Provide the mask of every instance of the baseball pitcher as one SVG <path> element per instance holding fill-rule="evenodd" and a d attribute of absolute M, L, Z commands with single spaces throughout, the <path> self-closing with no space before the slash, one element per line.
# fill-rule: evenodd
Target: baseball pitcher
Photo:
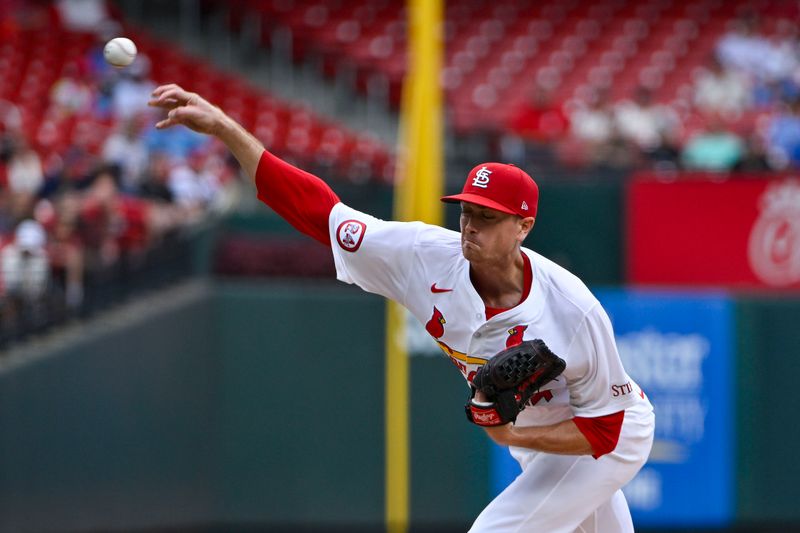
<path fill-rule="evenodd" d="M 633 532 L 632 520 L 621 488 L 634 477 L 648 457 L 653 441 L 654 413 L 645 393 L 625 372 L 616 347 L 611 322 L 600 304 L 578 277 L 521 245 L 536 221 L 539 191 L 533 179 L 518 167 L 497 163 L 481 163 L 468 174 L 461 193 L 441 199 L 460 206 L 460 233 L 417 222 L 406 223 L 380 220 L 345 205 L 322 180 L 290 165 L 265 150 L 262 144 L 222 111 L 199 96 L 173 84 L 157 87 L 149 104 L 169 110 L 157 129 L 180 125 L 217 137 L 224 142 L 257 186 L 258 197 L 299 230 L 331 248 L 338 279 L 400 302 L 419 320 L 464 377 L 469 387 L 465 408 L 466 419 L 484 429 L 495 442 L 508 447 L 523 471 L 475 520 L 471 532 L 592 533 Z"/>

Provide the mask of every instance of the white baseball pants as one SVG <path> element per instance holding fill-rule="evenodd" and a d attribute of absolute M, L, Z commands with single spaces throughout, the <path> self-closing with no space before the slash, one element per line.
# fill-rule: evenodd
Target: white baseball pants
<path fill-rule="evenodd" d="M 635 476 L 647 459 L 653 442 L 654 416 L 647 401 L 648 406 L 636 407 L 626 410 L 619 441 L 615 450 L 597 460 L 590 456 L 557 455 L 520 448 L 511 448 L 511 452 L 524 471 L 486 507 L 473 524 L 470 533 L 630 533 L 634 531 L 629 510 L 621 488 Z"/>

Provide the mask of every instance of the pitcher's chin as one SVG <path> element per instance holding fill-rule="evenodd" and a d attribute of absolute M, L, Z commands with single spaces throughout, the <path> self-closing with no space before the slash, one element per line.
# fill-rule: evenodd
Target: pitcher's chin
<path fill-rule="evenodd" d="M 462 241 L 461 245 L 462 251 L 462 255 L 468 260 L 476 259 L 480 257 L 480 246 L 472 242 L 466 241 Z"/>

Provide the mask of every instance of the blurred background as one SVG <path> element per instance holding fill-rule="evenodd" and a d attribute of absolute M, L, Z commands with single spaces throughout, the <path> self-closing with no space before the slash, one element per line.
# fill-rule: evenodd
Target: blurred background
<path fill-rule="evenodd" d="M 279 156 L 324 178 L 347 204 L 383 218 L 391 218 L 401 86 L 406 72 L 407 8 L 402 0 L 0 0 L 0 531 L 380 531 L 384 526 L 384 300 L 336 282 L 329 250 L 296 232 L 256 199 L 254 189 L 220 143 L 182 128 L 156 132 L 158 114 L 144 105 L 156 84 L 176 82 L 221 106 Z M 443 28 L 446 191 L 459 190 L 470 167 L 490 159 L 517 164 L 535 176 L 541 188 L 540 217 L 527 245 L 571 270 L 592 288 L 610 313 L 626 367 L 657 405 L 656 441 L 649 463 L 625 490 L 639 531 L 800 531 L 795 443 L 800 439 L 796 379 L 800 342 L 800 7 L 796 0 L 464 0 L 446 2 Z M 506 453 L 463 420 L 464 383 L 417 324 L 410 324 L 411 414 L 410 531 L 462 531 L 516 472 Z M 102 47 L 109 38 L 123 35 L 135 40 L 140 54 L 131 66 L 116 70 L 103 62 Z M 447 227 L 457 228 L 457 209 L 446 210 Z"/>

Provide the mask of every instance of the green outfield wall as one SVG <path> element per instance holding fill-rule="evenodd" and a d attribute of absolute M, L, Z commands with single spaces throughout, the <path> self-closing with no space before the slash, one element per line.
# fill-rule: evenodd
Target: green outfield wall
<path fill-rule="evenodd" d="M 209 341 L 213 323 L 212 308 L 197 298 L 167 310 L 157 310 L 123 324 L 108 323 L 89 335 L 37 352 L 36 359 L 0 373 L 0 532 L 108 531 L 115 527 L 141 528 L 166 523 L 184 523 L 213 518 L 216 505 L 214 474 L 219 418 L 215 391 L 221 360 Z"/>
<path fill-rule="evenodd" d="M 32 361 L 0 373 L 0 531 L 65 531 L 217 524 L 254 524 L 277 527 L 379 528 L 383 521 L 384 493 L 383 299 L 340 284 L 224 283 L 200 291 L 167 310 L 152 308 L 137 316 L 120 318 L 66 346 L 54 347 Z M 443 357 L 412 360 L 412 511 L 415 522 L 433 527 L 466 526 L 488 500 L 486 442 L 481 432 L 462 417 L 465 392 L 462 378 Z"/>
<path fill-rule="evenodd" d="M 737 453 L 738 511 L 741 520 L 747 522 L 800 523 L 800 509 L 797 504 L 797 481 L 800 477 L 800 462 L 797 458 L 797 444 L 800 440 L 800 424 L 798 418 L 800 395 L 796 382 L 800 361 L 800 299 L 773 297 L 742 297 L 738 303 L 737 317 L 738 354 L 737 359 L 736 380 L 738 447 Z M 785 531 L 798 531 L 796 527 Z"/>

